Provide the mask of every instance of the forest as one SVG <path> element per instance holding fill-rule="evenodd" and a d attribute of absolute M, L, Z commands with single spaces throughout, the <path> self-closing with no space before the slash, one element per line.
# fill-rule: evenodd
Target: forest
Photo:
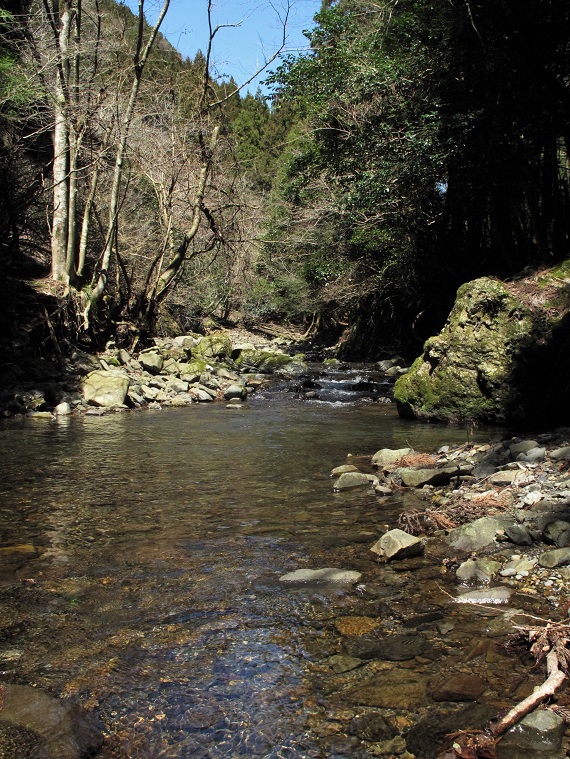
<path fill-rule="evenodd" d="M 154 336 L 204 330 L 204 324 L 291 324 L 325 344 L 341 340 L 345 356 L 367 358 L 385 346 L 416 353 L 424 340 L 442 327 L 460 285 L 483 274 L 505 278 L 568 258 L 570 227 L 570 85 L 569 8 L 563 0 L 452 0 L 443 4 L 425 0 L 325 0 L 308 35 L 308 53 L 281 56 L 265 74 L 272 96 L 246 94 L 237 82 L 213 79 L 209 67 L 215 28 L 193 60 L 184 59 L 159 32 L 169 2 L 165 2 L 154 27 L 147 24 L 143 0 L 138 15 L 113 0 L 7 0 L 0 13 L 0 265 L 3 295 L 0 318 L 3 347 L 29 345 L 42 355 L 80 345 L 97 349 L 111 339 L 126 347 Z"/>

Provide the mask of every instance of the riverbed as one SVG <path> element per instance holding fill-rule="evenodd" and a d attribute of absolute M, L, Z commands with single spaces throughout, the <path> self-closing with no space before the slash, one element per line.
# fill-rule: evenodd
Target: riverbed
<path fill-rule="evenodd" d="M 400 420 L 392 404 L 370 402 L 308 402 L 290 393 L 272 392 L 252 398 L 243 408 L 225 408 L 225 404 L 74 418 L 9 420 L 0 427 L 0 505 L 2 520 L 0 570 L 0 670 L 5 681 L 37 686 L 58 697 L 74 699 L 98 715 L 107 733 L 101 759 L 232 757 L 370 757 L 392 743 L 394 756 L 404 754 L 407 733 L 430 714 L 456 708 L 427 699 L 391 707 L 363 705 L 355 692 L 377 674 L 399 669 L 428 684 L 446 672 L 479 672 L 490 709 L 506 706 L 529 680 L 527 662 L 509 659 L 489 642 L 488 628 L 494 613 L 462 608 L 453 603 L 454 584 L 442 573 L 441 558 L 434 553 L 401 573 L 378 564 L 368 549 L 404 508 L 414 507 L 413 495 L 380 499 L 371 489 L 333 493 L 330 469 L 385 447 L 433 451 L 443 444 L 461 444 L 469 433 L 465 429 L 433 426 Z M 353 670 L 336 665 L 363 631 L 425 640 L 421 653 L 401 662 L 365 657 Z M 363 572 L 358 586 L 286 585 L 278 578 L 297 568 L 339 567 Z M 387 729 L 368 735 L 357 720 L 372 711 Z M 501 431 L 478 429 L 481 440 Z"/>

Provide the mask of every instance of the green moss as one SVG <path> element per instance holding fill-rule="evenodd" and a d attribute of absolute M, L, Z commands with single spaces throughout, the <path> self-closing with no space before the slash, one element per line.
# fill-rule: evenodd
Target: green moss
<path fill-rule="evenodd" d="M 210 359 L 223 358 L 230 355 L 232 351 L 232 344 L 230 338 L 225 335 L 220 334 L 204 337 L 192 350 L 192 357 L 200 357 L 206 360 Z"/>
<path fill-rule="evenodd" d="M 242 371 L 247 372 L 252 372 L 256 371 L 264 373 L 271 373 L 290 364 L 293 360 L 290 356 L 282 353 L 274 353 L 269 351 L 257 350 L 243 350 L 237 358 L 236 363 L 237 367 Z"/>

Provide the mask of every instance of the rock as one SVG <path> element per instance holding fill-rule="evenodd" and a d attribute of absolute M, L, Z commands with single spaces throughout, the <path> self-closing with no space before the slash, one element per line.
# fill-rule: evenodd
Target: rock
<path fill-rule="evenodd" d="M 1 720 L 32 731 L 41 737 L 46 750 L 45 756 L 51 759 L 80 759 L 94 754 L 103 744 L 102 726 L 78 707 L 62 702 L 38 688 L 5 683 L 0 685 L 0 694 L 2 698 Z"/>
<path fill-rule="evenodd" d="M 241 371 L 254 373 L 256 372 L 271 373 L 277 370 L 285 367 L 293 361 L 292 357 L 286 354 L 279 352 L 256 350 L 242 350 L 236 360 L 236 364 Z"/>
<path fill-rule="evenodd" d="M 569 546 L 564 548 L 560 548 L 544 552 L 539 555 L 538 562 L 541 567 L 550 568 L 565 566 L 570 564 L 570 550 Z"/>
<path fill-rule="evenodd" d="M 406 748 L 418 759 L 433 759 L 441 753 L 438 749 L 444 747 L 446 736 L 460 730 L 476 728 L 484 728 L 491 719 L 496 716 L 496 707 L 490 705 L 476 704 L 472 703 L 452 713 L 430 714 L 413 725 L 406 736 Z"/>
<path fill-rule="evenodd" d="M 285 574 L 279 578 L 281 582 L 292 583 L 325 583 L 356 584 L 362 576 L 360 572 L 333 568 L 324 568 L 315 570 L 307 569 L 301 569 Z"/>
<path fill-rule="evenodd" d="M 427 704 L 426 687 L 426 682 L 423 676 L 410 670 L 397 668 L 385 672 L 381 672 L 343 694 L 349 703 L 371 707 L 410 710 L 414 710 Z"/>
<path fill-rule="evenodd" d="M 67 401 L 63 401 L 55 407 L 54 412 L 57 416 L 69 416 L 72 412 L 71 405 Z"/>
<path fill-rule="evenodd" d="M 570 407 L 570 386 L 568 382 L 569 330 L 567 321 L 549 313 L 547 305 L 530 308 L 518 295 L 514 286 L 484 277 L 463 285 L 459 288 L 454 306 L 442 331 L 425 343 L 422 355 L 416 360 L 407 374 L 396 381 L 394 395 L 400 415 L 416 418 L 447 421 L 470 419 L 492 422 L 523 421 L 530 424 L 560 420 L 560 410 Z M 542 392 L 545 366 L 557 366 L 546 393 Z M 533 283 L 538 293 L 546 282 L 557 288 L 556 275 L 545 272 L 540 285 Z M 536 340 L 536 330 L 541 330 L 540 347 Z M 532 288 L 533 281 L 530 277 L 522 282 Z"/>
<path fill-rule="evenodd" d="M 354 472 L 358 471 L 357 467 L 353 465 L 342 465 L 335 468 L 331 471 L 331 477 L 335 477 L 345 473 Z"/>
<path fill-rule="evenodd" d="M 362 660 L 358 658 L 338 654 L 330 657 L 327 661 L 328 666 L 332 669 L 333 672 L 340 674 L 351 671 L 362 665 Z"/>
<path fill-rule="evenodd" d="M 378 467 L 391 465 L 397 463 L 403 458 L 414 453 L 414 449 L 407 447 L 409 448 L 395 449 L 381 449 L 374 454 L 372 458 L 372 465 Z"/>
<path fill-rule="evenodd" d="M 489 484 L 501 487 L 511 486 L 521 481 L 524 477 L 524 472 L 519 469 L 509 469 L 511 470 L 498 471 L 491 475 L 488 479 Z"/>
<path fill-rule="evenodd" d="M 371 485 L 367 474 L 357 472 L 345 472 L 339 476 L 339 477 L 333 484 L 333 489 L 336 491 L 346 490 L 358 487 Z"/>
<path fill-rule="evenodd" d="M 377 494 L 381 496 L 388 497 L 392 495 L 392 489 L 389 487 L 380 484 L 376 484 L 378 485 L 375 485 L 374 490 Z"/>
<path fill-rule="evenodd" d="M 386 561 L 404 559 L 418 556 L 422 554 L 424 550 L 424 544 L 420 539 L 405 532 L 399 529 L 393 529 L 384 534 L 371 548 L 371 551 L 386 559 Z"/>
<path fill-rule="evenodd" d="M 363 740 L 374 742 L 392 738 L 396 735 L 397 731 L 384 716 L 377 712 L 368 712 L 357 716 L 350 721 L 347 731 L 349 735 L 353 735 Z"/>
<path fill-rule="evenodd" d="M 247 396 L 247 392 L 244 386 L 234 383 L 229 386 L 224 392 L 224 396 L 226 400 L 237 399 L 243 399 Z"/>
<path fill-rule="evenodd" d="M 463 475 L 469 474 L 473 471 L 473 467 L 452 465 L 450 466 L 438 467 L 430 469 L 423 469 L 408 467 L 396 469 L 393 473 L 394 480 L 400 479 L 402 483 L 405 487 L 411 487 L 420 488 L 426 485 L 446 485 L 450 483 L 453 478 Z"/>
<path fill-rule="evenodd" d="M 164 365 L 164 360 L 162 356 L 159 352 L 153 350 L 139 354 L 138 360 L 143 369 L 149 373 L 155 375 L 159 374 L 162 370 Z"/>
<path fill-rule="evenodd" d="M 371 633 L 379 628 L 381 624 L 380 618 L 353 616 L 346 616 L 335 620 L 335 627 L 342 636 L 360 637 Z"/>
<path fill-rule="evenodd" d="M 533 541 L 528 529 L 524 525 L 518 524 L 513 524 L 505 527 L 505 533 L 509 540 L 516 545 L 522 546 L 524 545 L 528 546 L 532 545 Z"/>
<path fill-rule="evenodd" d="M 175 394 L 181 393 L 185 393 L 188 391 L 189 385 L 188 383 L 177 378 L 169 378 L 166 384 L 166 388 L 168 392 Z"/>
<path fill-rule="evenodd" d="M 487 583 L 498 573 L 501 567 L 500 563 L 489 558 L 483 558 L 474 560 L 468 560 L 460 565 L 456 572 L 456 577 L 463 582 L 477 581 Z"/>
<path fill-rule="evenodd" d="M 566 461 L 570 460 L 570 446 L 563 446 L 563 447 L 552 450 L 549 455 L 549 458 L 554 461 Z"/>
<path fill-rule="evenodd" d="M 455 598 L 457 603 L 464 603 L 490 605 L 498 605 L 508 603 L 513 590 L 504 586 L 500 586 L 481 590 L 469 591 L 461 594 Z"/>
<path fill-rule="evenodd" d="M 509 447 L 509 452 L 512 460 L 516 459 L 518 455 L 522 453 L 525 454 L 531 450 L 539 447 L 538 441 L 532 440 L 523 440 L 525 441 L 513 442 Z"/>
<path fill-rule="evenodd" d="M 546 456 L 546 449 L 542 447 L 535 447 L 525 453 L 521 453 L 517 456 L 517 460 L 526 463 L 535 463 L 539 461 L 543 461 Z"/>
<path fill-rule="evenodd" d="M 380 636 L 355 636 L 345 638 L 343 642 L 345 650 L 349 656 L 365 660 L 376 659 L 387 661 L 405 661 L 410 660 L 424 653 L 428 645 L 426 640 L 421 635 L 405 634 L 395 634 Z"/>
<path fill-rule="evenodd" d="M 505 577 L 514 576 L 522 574 L 526 575 L 535 567 L 537 560 L 533 558 L 531 559 L 522 559 L 518 558 L 507 562 L 499 574 Z"/>
<path fill-rule="evenodd" d="M 546 543 L 553 544 L 559 548 L 562 548 L 570 546 L 570 523 L 565 521 L 557 520 L 548 523 L 543 530 L 543 537 Z"/>
<path fill-rule="evenodd" d="M 228 357 L 232 354 L 232 345 L 229 337 L 222 334 L 215 334 L 202 338 L 192 349 L 192 356 L 201 358 L 207 361 L 214 359 Z"/>
<path fill-rule="evenodd" d="M 121 371 L 109 370 L 110 371 L 97 370 L 87 375 L 83 382 L 83 399 L 89 404 L 101 407 L 119 406 L 124 404 L 128 390 L 130 382 L 128 375 Z"/>
<path fill-rule="evenodd" d="M 470 674 L 458 673 L 452 675 L 442 683 L 438 684 L 431 684 L 431 696 L 436 701 L 452 701 L 456 702 L 465 701 L 475 701 L 482 695 L 485 690 L 485 685 L 478 675 Z"/>
<path fill-rule="evenodd" d="M 498 530 L 505 529 L 510 524 L 512 524 L 512 520 L 508 519 L 492 517 L 481 517 L 473 522 L 463 525 L 451 530 L 446 538 L 446 542 L 452 546 L 455 550 L 460 550 L 468 552 L 480 550 L 482 548 L 493 543 Z"/>
<path fill-rule="evenodd" d="M 555 759 L 565 756 L 565 752 L 562 752 L 562 741 L 565 731 L 565 724 L 563 718 L 550 710 L 535 710 L 526 716 L 516 725 L 507 732 L 497 747 L 497 759 L 523 759 L 527 757 L 533 758 L 542 756 L 546 759 Z"/>
<path fill-rule="evenodd" d="M 533 491 L 526 494 L 523 498 L 523 505 L 527 506 L 531 506 L 535 505 L 541 501 L 544 497 L 542 493 L 537 491 Z"/>

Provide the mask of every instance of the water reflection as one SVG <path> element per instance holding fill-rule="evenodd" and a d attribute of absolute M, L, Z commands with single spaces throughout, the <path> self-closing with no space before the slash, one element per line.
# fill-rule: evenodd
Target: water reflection
<path fill-rule="evenodd" d="M 367 581 L 379 580 L 393 605 L 398 602 L 400 579 L 378 574 L 366 552 L 381 523 L 394 519 L 401 505 L 394 500 L 381 504 L 371 490 L 333 494 L 328 472 L 349 454 L 371 454 L 380 447 L 412 447 L 430 452 L 443 443 L 464 442 L 465 430 L 400 422 L 392 407 L 379 404 L 321 408 L 277 396 L 254 401 L 240 412 L 219 406 L 51 421 L 27 420 L 0 425 L 2 546 L 14 548 L 0 560 L 1 664 L 4 679 L 35 684 L 99 710 L 110 734 L 101 757 L 322 757 L 369 756 L 358 740 L 321 728 L 329 707 L 314 685 L 325 658 L 339 652 L 339 637 L 332 622 L 344 613 L 378 613 L 378 599 L 364 599 L 353 589 L 323 588 L 284 589 L 277 580 L 281 574 L 302 567 L 339 566 L 365 570 Z"/>

